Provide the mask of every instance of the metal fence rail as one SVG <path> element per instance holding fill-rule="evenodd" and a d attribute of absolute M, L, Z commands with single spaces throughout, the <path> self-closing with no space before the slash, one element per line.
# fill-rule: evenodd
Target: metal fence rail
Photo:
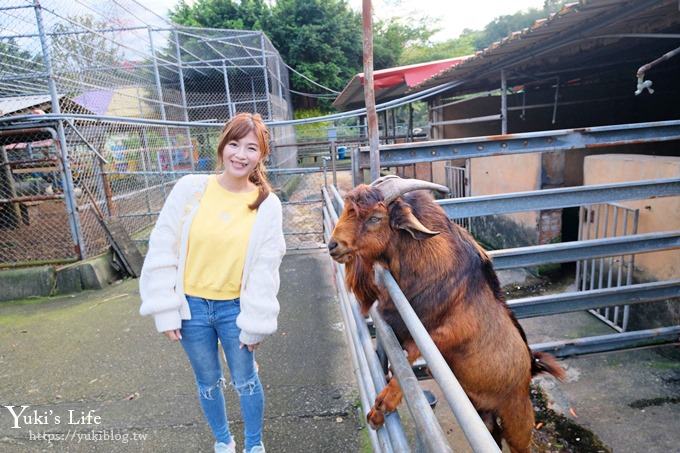
<path fill-rule="evenodd" d="M 437 202 L 452 219 L 459 218 L 511 213 L 535 210 L 554 209 L 607 202 L 644 199 L 654 197 L 680 196 L 680 178 L 635 181 L 609 184 L 600 184 L 533 191 L 438 200 Z"/>
<path fill-rule="evenodd" d="M 413 163 L 475 158 L 501 155 L 559 151 L 597 147 L 661 142 L 680 139 L 680 120 L 624 124 L 574 129 L 556 130 L 511 134 L 451 139 L 380 146 L 381 167 L 389 167 Z M 359 167 L 363 169 L 369 168 L 368 152 L 364 147 L 359 154 Z"/>
<path fill-rule="evenodd" d="M 572 262 L 590 258 L 598 258 L 625 254 L 649 252 L 669 249 L 680 248 L 680 231 L 670 231 L 600 239 L 584 240 L 500 250 L 488 252 L 494 262 L 494 268 L 498 270 L 511 268 L 535 266 L 544 264 Z"/>
<path fill-rule="evenodd" d="M 415 340 L 422 354 L 428 361 L 430 369 L 441 388 L 455 416 L 474 450 L 480 452 L 492 452 L 500 450 L 441 355 L 389 273 L 376 269 L 376 273 L 383 281 Z M 390 329 L 381 318 L 374 306 L 370 313 L 379 334 L 378 338 L 393 363 L 393 372 L 401 384 L 407 406 L 417 426 L 418 446 L 417 451 L 439 452 L 452 451 L 445 439 L 431 408 L 427 407 L 412 369 L 405 365 L 406 360 Z M 336 209 L 342 211 L 343 201 L 335 187 L 330 186 L 331 195 L 323 188 L 325 205 L 324 210 L 326 217 L 327 240 L 337 219 Z M 341 294 L 345 294 L 343 273 L 339 272 L 338 285 Z M 365 320 L 360 317 L 355 322 L 366 328 Z M 352 299 L 353 309 L 358 314 L 358 304 Z M 366 355 L 375 356 L 375 350 L 371 347 Z M 371 400 L 368 407 L 364 407 L 364 415 L 370 408 Z M 334 263 L 335 268 L 343 267 Z"/>
<path fill-rule="evenodd" d="M 348 343 L 355 365 L 363 409 L 361 415 L 365 418 L 378 392 L 382 390 L 386 383 L 384 375 L 375 352 L 370 353 L 369 338 L 365 324 L 355 318 L 351 305 L 356 303 L 342 285 L 339 284 L 341 311 L 348 336 Z M 375 452 L 385 452 L 394 451 L 393 444 L 397 447 L 396 451 L 404 452 L 409 451 L 399 416 L 395 413 L 387 416 L 385 420 L 387 431 L 383 430 L 368 432 Z M 325 187 L 322 192 L 325 202 L 323 209 L 324 213 L 324 235 L 327 240 L 338 218 Z M 343 266 L 334 265 L 337 282 L 344 281 Z"/>
<path fill-rule="evenodd" d="M 640 215 L 640 210 L 627 207 L 612 203 L 590 205 L 579 207 L 578 239 L 624 236 L 628 234 L 637 235 Z M 575 284 L 581 291 L 613 287 L 618 287 L 631 284 L 635 265 L 635 254 L 610 257 L 607 261 L 603 258 L 578 261 L 576 267 Z M 622 332 L 627 330 L 631 309 L 629 305 L 616 306 L 590 309 L 590 313 L 615 330 Z"/>
<path fill-rule="evenodd" d="M 680 179 L 667 179 L 539 191 L 438 201 L 450 217 L 457 218 L 536 209 L 546 209 L 580 205 L 596 201 L 630 200 L 680 195 Z M 495 270 L 581 260 L 680 248 L 680 231 L 669 231 L 509 249 L 491 252 Z M 496 445 L 430 338 L 392 276 L 382 268 L 375 266 L 376 280 L 387 289 L 434 376 L 450 404 L 474 451 L 479 452 L 495 451 Z M 510 300 L 508 304 L 518 318 L 543 316 L 625 304 L 639 304 L 680 297 L 680 279 L 618 287 Z M 529 345 L 533 351 L 547 351 L 561 357 L 680 342 L 680 325 L 661 328 Z M 343 201 L 337 189 L 330 185 L 327 195 L 324 189 L 326 227 L 329 231 L 337 218 L 334 209 L 343 210 Z M 385 326 L 374 306 L 371 312 L 376 329 L 380 332 Z M 341 292 L 346 292 L 343 279 L 339 278 L 338 282 Z M 409 398 L 405 398 L 412 414 L 417 404 L 409 405 Z M 410 379 L 412 374 L 404 373 L 399 379 Z M 425 427 L 430 425 L 421 419 Z"/>
<path fill-rule="evenodd" d="M 599 307 L 608 307 L 620 305 L 623 303 L 636 304 L 676 298 L 680 297 L 680 279 L 666 281 L 637 284 L 620 287 L 571 292 L 549 295 L 515 299 L 508 301 L 508 305 L 518 319 L 551 315 L 555 314 L 581 311 Z"/>

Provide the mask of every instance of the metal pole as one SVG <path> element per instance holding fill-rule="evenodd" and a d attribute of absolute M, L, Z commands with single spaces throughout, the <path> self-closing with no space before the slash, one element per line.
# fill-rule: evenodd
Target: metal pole
<path fill-rule="evenodd" d="M 281 79 L 280 63 L 280 59 L 281 59 L 279 55 L 275 58 L 276 63 L 277 79 L 277 81 L 278 95 L 282 104 L 283 98 L 282 87 L 283 83 Z"/>
<path fill-rule="evenodd" d="M 412 414 L 412 418 L 416 427 L 417 440 L 418 444 L 417 452 L 423 452 L 444 453 L 453 451 L 450 446 L 418 382 L 399 342 L 391 328 L 382 318 L 375 303 L 370 311 L 376 330 L 378 341 L 384 348 L 389 357 L 394 379 L 398 379 L 402 392 Z"/>
<path fill-rule="evenodd" d="M 64 198 L 72 237 L 74 241 L 74 248 L 77 255 L 80 259 L 86 258 L 85 249 L 85 242 L 83 236 L 79 218 L 77 212 L 77 202 L 74 195 L 73 179 L 70 167 L 66 138 L 64 131 L 63 123 L 60 119 L 57 124 L 57 132 L 64 173 Z M 52 112 L 56 114 L 60 114 L 59 98 L 57 94 L 57 90 L 51 61 L 51 57 L 48 45 L 46 39 L 42 16 L 41 7 L 39 0 L 33 0 L 33 3 L 43 56 L 48 79 L 48 86 L 51 98 Z"/>
<path fill-rule="evenodd" d="M 397 136 L 397 131 L 396 112 L 396 108 L 397 110 L 396 106 L 395 108 L 391 110 L 392 115 L 392 138 L 393 136 L 392 142 L 396 144 Z"/>
<path fill-rule="evenodd" d="M 439 385 L 447 401 L 474 452 L 500 452 L 499 448 L 464 391 L 433 341 L 391 274 L 379 266 L 374 266 L 376 276 L 378 281 L 382 283 L 387 290 L 420 351 L 427 362 L 431 372 Z"/>
<path fill-rule="evenodd" d="M 231 119 L 235 115 L 234 106 L 231 101 L 229 81 L 228 78 L 228 73 L 225 60 L 222 60 L 222 68 L 225 88 L 226 98 L 228 106 L 229 116 Z"/>
<path fill-rule="evenodd" d="M 408 125 L 407 140 L 408 142 L 412 142 L 414 137 L 413 136 L 413 114 L 414 112 L 412 103 L 408 103 Z"/>
<path fill-rule="evenodd" d="M 372 9 L 371 0 L 362 0 L 363 36 L 363 52 L 364 78 L 364 93 L 368 124 L 368 133 L 370 152 L 370 178 L 372 182 L 380 176 L 380 158 L 379 151 L 378 122 L 375 103 L 375 99 L 373 69 L 373 44 L 372 21 Z"/>
<path fill-rule="evenodd" d="M 359 166 L 360 154 L 360 148 L 356 147 L 352 149 L 351 159 L 352 175 L 352 186 L 354 187 L 362 183 L 363 183 L 363 172 Z"/>
<path fill-rule="evenodd" d="M 151 212 L 151 207 L 149 195 L 149 182 L 147 173 L 148 169 L 146 163 L 147 157 L 149 161 L 149 167 L 151 167 L 151 160 L 149 154 L 149 147 L 145 128 L 143 125 L 139 130 L 139 134 L 141 138 L 143 151 L 140 154 L 140 159 L 142 164 L 142 168 L 144 172 L 145 198 L 148 212 Z M 139 95 L 139 87 L 136 87 L 138 107 L 141 116 L 143 117 L 143 109 Z M 163 190 L 164 200 L 166 197 L 165 188 L 163 184 L 162 188 Z M 160 173 L 160 166 L 159 171 Z"/>
<path fill-rule="evenodd" d="M 337 187 L 337 179 L 336 162 L 337 144 L 334 140 L 330 143 L 331 159 L 331 168 L 333 180 L 333 185 Z"/>
<path fill-rule="evenodd" d="M 627 270 L 626 285 L 629 286 L 632 284 L 633 274 L 634 272 L 635 254 L 631 254 L 630 257 Z M 622 330 L 626 331 L 628 326 L 630 311 L 630 306 L 626 305 L 624 308 L 622 324 Z M 638 233 L 639 217 L 639 208 L 634 211 L 633 225 L 633 229 L 632 234 L 635 235 Z"/>
<path fill-rule="evenodd" d="M 180 91 L 183 108 L 183 115 L 186 122 L 189 122 L 187 106 L 187 101 L 184 81 L 183 76 L 183 72 L 181 56 L 180 45 L 177 31 L 174 32 L 176 47 L 176 55 L 179 73 L 178 75 L 180 83 Z M 187 126 L 186 131 L 189 149 L 189 154 L 191 169 L 194 170 L 196 169 L 190 130 Z"/>
<path fill-rule="evenodd" d="M 258 113 L 257 109 L 256 96 L 254 85 L 254 79 L 252 78 L 250 79 L 251 85 L 251 90 L 253 106 L 253 113 Z"/>
<path fill-rule="evenodd" d="M 0 156 L 2 159 L 2 163 L 8 165 L 3 165 L 3 171 L 7 186 L 10 198 L 15 199 L 18 195 L 15 188 L 14 179 L 12 172 L 8 155 L 4 146 L 0 146 Z M 14 217 L 12 223 L 20 224 L 22 219 L 21 212 L 21 207 L 19 203 L 12 203 L 12 210 L 10 211 Z"/>
<path fill-rule="evenodd" d="M 507 83 L 505 70 L 501 68 L 501 120 L 502 134 L 507 134 Z"/>
<path fill-rule="evenodd" d="M 346 306 L 348 304 L 347 299 L 348 295 L 344 291 L 340 292 L 341 306 L 341 310 L 345 324 L 347 327 L 347 334 L 352 345 L 358 360 L 359 369 L 363 383 L 362 387 L 366 388 L 367 404 L 365 407 L 366 413 L 362 410 L 361 415 L 366 418 L 367 412 L 372 405 L 371 404 L 375 399 L 379 390 L 375 388 L 375 385 L 370 376 L 370 368 L 364 351 L 362 347 L 359 343 L 358 335 L 351 323 L 351 314 L 347 313 Z M 394 452 L 390 432 L 385 429 L 380 429 L 375 432 L 381 448 L 385 452 Z M 337 270 L 338 266 L 336 264 L 336 277 L 340 281 L 343 275 Z M 397 453 L 406 453 L 408 449 L 399 449 Z"/>
<path fill-rule="evenodd" d="M 554 100 L 553 111 L 552 120 L 552 124 L 556 124 L 556 116 L 558 103 L 559 95 L 559 91 L 560 79 L 558 75 L 556 78 L 556 82 Z"/>
<path fill-rule="evenodd" d="M 264 33 L 260 34 L 261 42 L 262 53 L 263 69 L 263 74 L 265 86 L 265 91 L 267 110 L 267 119 L 272 121 L 271 99 L 269 89 L 269 83 L 268 76 L 269 78 L 267 62 L 265 50 L 265 40 Z"/>
<path fill-rule="evenodd" d="M 153 41 L 153 33 L 150 26 L 148 30 L 150 46 L 154 70 L 155 82 L 160 104 L 160 110 L 161 118 L 164 122 L 167 120 L 165 106 L 162 92 L 162 88 L 154 44 Z M 167 125 L 164 129 L 164 133 L 168 154 L 170 157 L 170 168 L 174 173 L 174 166 L 172 148 Z M 162 172 L 162 168 L 158 169 Z"/>

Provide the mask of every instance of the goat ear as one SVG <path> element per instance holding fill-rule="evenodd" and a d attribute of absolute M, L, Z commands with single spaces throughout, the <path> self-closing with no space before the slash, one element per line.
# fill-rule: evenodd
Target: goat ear
<path fill-rule="evenodd" d="M 429 238 L 440 234 L 440 232 L 430 230 L 421 223 L 413 213 L 411 207 L 406 203 L 400 200 L 396 200 L 390 204 L 390 220 L 391 226 L 395 229 L 402 229 L 409 233 L 414 239 L 421 240 Z"/>

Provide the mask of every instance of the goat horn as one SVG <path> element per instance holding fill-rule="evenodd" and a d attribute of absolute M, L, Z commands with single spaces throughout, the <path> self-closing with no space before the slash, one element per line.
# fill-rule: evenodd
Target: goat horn
<path fill-rule="evenodd" d="M 395 175 L 387 175 L 377 179 L 370 184 L 371 187 L 378 188 L 383 195 L 385 204 L 389 204 L 400 196 L 411 191 L 428 189 L 438 191 L 443 193 L 447 193 L 451 190 L 445 186 L 426 181 L 415 179 L 403 179 Z"/>

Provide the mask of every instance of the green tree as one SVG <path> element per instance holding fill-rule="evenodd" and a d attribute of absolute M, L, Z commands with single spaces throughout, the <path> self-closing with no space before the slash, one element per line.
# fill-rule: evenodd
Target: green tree
<path fill-rule="evenodd" d="M 217 28 L 234 29 L 266 30 L 266 25 L 271 16 L 271 10 L 265 0 L 243 0 L 239 2 L 230 0 L 198 0 L 190 6 L 185 0 L 181 0 L 170 13 L 170 19 L 177 23 L 188 26 Z"/>
<path fill-rule="evenodd" d="M 423 19 L 412 25 L 408 25 L 403 22 L 402 18 L 394 17 L 387 20 L 377 21 L 374 25 L 374 68 L 377 70 L 392 67 L 403 64 L 403 54 L 407 49 L 426 45 L 433 34 L 437 32 L 437 29 L 430 29 Z"/>
<path fill-rule="evenodd" d="M 279 0 L 272 9 L 272 20 L 266 32 L 274 45 L 279 51 L 287 64 L 306 76 L 332 89 L 340 90 L 354 74 L 360 70 L 362 62 L 361 19 L 359 14 L 355 12 L 342 0 Z M 309 92 L 319 92 L 319 88 L 293 73 L 290 79 L 295 90 Z"/>
<path fill-rule="evenodd" d="M 462 34 L 459 38 L 448 40 L 443 42 L 427 43 L 411 45 L 405 48 L 400 59 L 399 63 L 403 65 L 413 64 L 444 59 L 473 54 L 476 51 L 475 44 L 479 32 L 468 31 Z"/>
<path fill-rule="evenodd" d="M 442 42 L 410 42 L 403 51 L 399 60 L 399 64 L 411 64 L 472 54 L 478 50 L 482 50 L 494 42 L 503 39 L 511 33 L 532 25 L 535 20 L 547 17 L 551 14 L 558 11 L 563 7 L 567 0 L 545 0 L 542 9 L 531 8 L 525 11 L 519 11 L 513 14 L 496 17 L 481 30 L 464 30 L 458 38 L 453 39 Z"/>
<path fill-rule="evenodd" d="M 518 31 L 530 26 L 537 20 L 547 17 L 551 14 L 558 11 L 563 7 L 567 0 L 545 0 L 543 8 L 530 8 L 525 11 L 519 11 L 513 14 L 501 16 L 497 17 L 486 25 L 475 41 L 476 48 L 479 50 L 485 48 L 491 44 L 504 38 L 513 32 Z"/>
<path fill-rule="evenodd" d="M 362 52 L 362 31 L 361 14 L 351 9 L 345 0 L 279 0 L 271 6 L 263 0 L 198 0 L 190 5 L 181 0 L 169 14 L 175 23 L 190 26 L 233 29 L 248 29 L 264 31 L 277 49 L 286 63 L 306 77 L 334 90 L 341 90 L 354 74 L 363 71 Z M 374 67 L 380 69 L 397 65 L 401 54 L 407 43 L 425 42 L 432 34 L 424 22 L 408 25 L 397 19 L 376 22 L 374 36 Z M 302 92 L 319 93 L 323 90 L 291 71 L 291 89 Z M 297 105 L 329 107 L 327 103 L 295 95 L 293 102 Z M 183 47 L 191 46 L 191 42 L 184 42 Z"/>

